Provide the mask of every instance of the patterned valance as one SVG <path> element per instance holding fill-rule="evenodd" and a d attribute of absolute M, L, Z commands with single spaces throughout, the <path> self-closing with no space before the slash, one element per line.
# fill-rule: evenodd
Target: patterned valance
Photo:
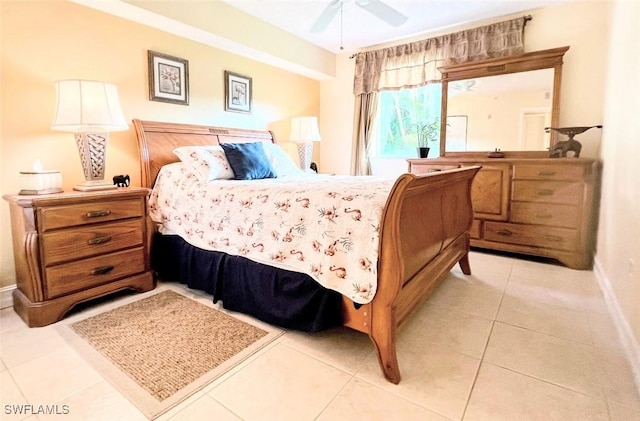
<path fill-rule="evenodd" d="M 354 91 L 355 95 L 386 90 L 396 90 L 422 86 L 428 83 L 439 81 L 441 76 L 437 68 L 443 65 L 483 59 L 515 55 L 524 53 L 524 29 L 527 18 L 522 17 L 514 19 L 445 35 L 387 48 L 359 53 L 355 57 L 355 68 Z"/>

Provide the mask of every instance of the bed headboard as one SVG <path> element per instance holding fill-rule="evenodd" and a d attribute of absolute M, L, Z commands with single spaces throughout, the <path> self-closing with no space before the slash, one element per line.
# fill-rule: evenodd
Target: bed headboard
<path fill-rule="evenodd" d="M 222 143 L 275 142 L 275 137 L 271 131 L 252 130 L 246 129 L 184 124 L 148 121 L 134 119 L 133 123 L 136 131 L 141 171 L 141 186 L 151 188 L 162 166 L 179 160 L 172 151 L 179 146 L 191 146 L 214 145 Z"/>

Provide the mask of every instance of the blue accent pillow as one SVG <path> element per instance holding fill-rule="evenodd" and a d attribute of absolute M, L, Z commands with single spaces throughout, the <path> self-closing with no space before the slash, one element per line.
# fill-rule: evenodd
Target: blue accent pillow
<path fill-rule="evenodd" d="M 250 143 L 221 143 L 220 145 L 223 149 L 235 176 L 235 180 L 246 180 L 270 178 L 275 178 L 276 174 L 265 152 L 261 142 L 254 142 Z"/>

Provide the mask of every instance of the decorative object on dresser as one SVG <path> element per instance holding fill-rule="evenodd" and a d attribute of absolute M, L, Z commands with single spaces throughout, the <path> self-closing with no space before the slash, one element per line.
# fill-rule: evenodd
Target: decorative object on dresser
<path fill-rule="evenodd" d="M 471 246 L 545 257 L 553 258 L 574 269 L 588 269 L 592 266 L 596 237 L 595 232 L 598 213 L 597 206 L 597 194 L 599 183 L 599 164 L 595 159 L 509 158 L 444 157 L 435 160 L 409 159 L 409 171 L 418 174 L 438 170 L 475 165 L 483 166 L 472 184 L 472 198 L 474 210 L 474 218 L 471 230 Z"/>
<path fill-rule="evenodd" d="M 231 111 L 245 113 L 251 113 L 252 103 L 252 78 L 247 76 L 242 75 L 228 71 L 224 71 L 225 85 L 225 111 Z"/>
<path fill-rule="evenodd" d="M 149 97 L 150 101 L 156 101 L 184 105 L 189 105 L 189 74 L 188 61 L 180 58 L 148 50 L 148 65 Z"/>
<path fill-rule="evenodd" d="M 129 287 L 141 292 L 153 289 L 155 284 L 150 268 L 149 255 L 150 230 L 147 215 L 147 197 L 150 189 L 142 188 L 123 189 L 94 192 L 77 192 L 35 196 L 4 195 L 4 199 L 9 201 L 17 286 L 13 293 L 14 309 L 30 327 L 44 326 L 59 320 L 76 304 Z"/>
<path fill-rule="evenodd" d="M 313 142 L 319 142 L 321 139 L 318 127 L 317 117 L 307 116 L 295 117 L 291 119 L 290 141 L 297 143 L 298 154 L 299 158 L 300 168 L 305 171 L 310 170 L 313 147 Z"/>
<path fill-rule="evenodd" d="M 496 150 L 487 153 L 487 157 L 490 158 L 502 158 L 504 157 L 504 153 L 498 148 L 494 149 Z"/>
<path fill-rule="evenodd" d="M 420 158 L 427 158 L 429 153 L 430 148 L 429 146 L 431 142 L 435 142 L 438 140 L 440 133 L 440 122 L 438 117 L 426 122 L 421 122 L 414 125 L 418 144 L 418 153 Z"/>
<path fill-rule="evenodd" d="M 130 183 L 130 177 L 127 173 L 123 175 L 117 175 L 113 177 L 113 183 L 118 187 L 129 187 Z"/>
<path fill-rule="evenodd" d="M 567 152 L 574 152 L 573 157 L 579 158 L 582 146 L 580 142 L 579 142 L 574 139 L 574 135 L 582 133 L 592 128 L 602 128 L 602 125 L 597 125 L 593 126 L 566 127 L 562 128 L 545 127 L 545 131 L 548 133 L 552 130 L 568 136 L 568 140 L 557 142 L 550 151 L 550 157 L 567 157 Z"/>
<path fill-rule="evenodd" d="M 59 171 L 49 170 L 43 170 L 40 160 L 36 160 L 33 165 L 33 170 L 31 171 L 20 172 L 19 179 L 19 184 L 21 189 L 19 193 L 21 195 L 34 195 L 58 193 L 62 192 L 62 178 Z"/>
<path fill-rule="evenodd" d="M 55 83 L 57 96 L 56 103 L 56 112 L 51 128 L 57 130 L 73 132 L 75 137 L 84 173 L 85 182 L 74 187 L 74 190 L 89 191 L 113 189 L 114 185 L 104 180 L 106 161 L 106 154 L 109 132 L 127 130 L 128 126 L 123 115 L 120 105 L 116 86 L 102 82 L 82 80 L 62 80 Z"/>

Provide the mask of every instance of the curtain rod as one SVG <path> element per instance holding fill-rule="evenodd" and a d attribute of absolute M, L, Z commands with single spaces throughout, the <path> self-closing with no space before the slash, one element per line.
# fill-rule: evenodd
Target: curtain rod
<path fill-rule="evenodd" d="M 524 21 L 523 26 L 527 27 L 526 26 L 526 23 L 529 21 L 533 20 L 533 17 L 530 15 L 526 15 L 524 16 L 523 17 Z M 355 58 L 358 53 L 355 53 L 350 56 L 349 55 L 349 59 L 351 59 Z"/>

